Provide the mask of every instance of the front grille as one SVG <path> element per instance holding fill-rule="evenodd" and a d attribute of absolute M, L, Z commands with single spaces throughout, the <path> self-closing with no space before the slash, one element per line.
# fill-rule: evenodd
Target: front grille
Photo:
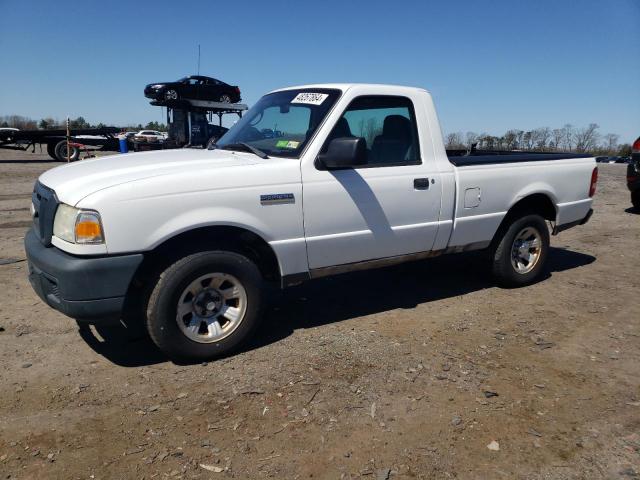
<path fill-rule="evenodd" d="M 51 245 L 51 240 L 53 233 L 53 226 L 55 214 L 59 203 L 54 191 L 37 181 L 34 187 L 32 198 L 34 209 L 33 223 L 36 234 L 42 243 L 47 247 Z"/>

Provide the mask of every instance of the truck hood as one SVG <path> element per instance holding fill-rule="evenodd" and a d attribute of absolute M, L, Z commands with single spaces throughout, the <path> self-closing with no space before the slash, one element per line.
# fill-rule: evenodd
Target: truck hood
<path fill-rule="evenodd" d="M 248 166 L 260 163 L 261 159 L 250 153 L 200 149 L 177 149 L 173 150 L 141 152 L 84 160 L 54 168 L 41 175 L 39 179 L 40 183 L 54 190 L 59 200 L 70 205 L 74 205 L 87 196 L 100 190 L 126 183 L 154 177 L 183 173 L 187 170 L 198 171 L 238 166 Z"/>

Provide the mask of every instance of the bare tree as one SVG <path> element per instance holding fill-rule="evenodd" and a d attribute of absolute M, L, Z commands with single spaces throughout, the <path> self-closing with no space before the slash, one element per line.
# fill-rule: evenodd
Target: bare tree
<path fill-rule="evenodd" d="M 579 129 L 574 132 L 575 147 L 578 152 L 584 152 L 589 151 L 595 148 L 597 144 L 599 137 L 598 129 L 599 127 L 596 123 L 591 123 L 586 128 Z"/>
<path fill-rule="evenodd" d="M 451 149 L 460 149 L 464 148 L 463 134 L 460 132 L 451 132 L 446 137 L 446 148 Z"/>
<path fill-rule="evenodd" d="M 562 143 L 564 133 L 562 129 L 553 129 L 551 136 L 550 146 L 555 150 L 559 149 Z"/>
<path fill-rule="evenodd" d="M 489 137 L 490 137 L 487 133 L 482 133 L 478 135 L 477 140 L 477 148 L 480 149 L 486 149 L 490 148 L 488 145 Z"/>
<path fill-rule="evenodd" d="M 508 130 L 503 137 L 503 140 L 505 148 L 509 150 L 512 150 L 517 148 L 517 142 L 518 132 L 515 130 Z"/>
<path fill-rule="evenodd" d="M 619 143 L 619 135 L 611 133 L 601 136 L 598 131 L 599 127 L 596 123 L 590 123 L 586 128 L 576 128 L 570 124 L 566 124 L 561 128 L 552 129 L 548 127 L 541 127 L 526 131 L 515 129 L 510 129 L 501 136 L 496 136 L 486 133 L 477 134 L 468 130 L 465 135 L 461 132 L 450 132 L 445 138 L 446 147 L 450 149 L 470 148 L 474 142 L 479 150 L 530 150 L 534 151 L 559 150 L 586 152 L 596 155 L 614 155 L 620 150 Z M 598 143 L 601 137 L 603 142 Z"/>
<path fill-rule="evenodd" d="M 499 148 L 499 143 L 501 143 L 501 137 L 493 136 L 489 134 L 484 133 L 479 136 L 478 141 L 478 146 L 483 149 L 492 150 Z"/>
<path fill-rule="evenodd" d="M 623 144 L 619 146 L 618 152 L 617 152 L 619 156 L 624 157 L 631 157 L 632 155 L 632 146 L 629 144 Z"/>
<path fill-rule="evenodd" d="M 532 139 L 534 144 L 534 148 L 541 151 L 546 149 L 548 141 L 551 137 L 551 129 L 548 127 L 540 127 L 532 131 Z"/>
<path fill-rule="evenodd" d="M 562 128 L 562 148 L 568 151 L 572 150 L 574 136 L 573 127 L 571 124 L 565 124 Z"/>
<path fill-rule="evenodd" d="M 619 139 L 619 135 L 611 133 L 608 133 L 603 136 L 603 147 L 611 154 L 615 153 L 618 143 Z"/>
<path fill-rule="evenodd" d="M 467 131 L 466 136 L 466 146 L 467 148 L 471 148 L 472 144 L 477 143 L 478 139 L 478 135 L 474 132 Z"/>
<path fill-rule="evenodd" d="M 18 115 L 8 115 L 0 117 L 0 123 L 9 127 L 21 129 L 21 130 L 28 129 L 33 129 L 37 128 L 37 121 L 30 118 Z"/>

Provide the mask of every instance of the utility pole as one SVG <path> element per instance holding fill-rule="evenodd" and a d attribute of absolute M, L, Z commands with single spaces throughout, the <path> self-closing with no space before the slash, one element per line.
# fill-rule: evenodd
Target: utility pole
<path fill-rule="evenodd" d="M 198 56 L 197 71 L 197 75 L 201 74 L 200 73 L 200 43 L 198 46 Z"/>

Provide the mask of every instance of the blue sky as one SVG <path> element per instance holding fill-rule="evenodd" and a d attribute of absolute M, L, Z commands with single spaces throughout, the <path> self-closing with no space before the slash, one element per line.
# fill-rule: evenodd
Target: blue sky
<path fill-rule="evenodd" d="M 268 90 L 294 84 L 325 82 L 367 82 L 403 84 L 424 87 L 432 92 L 444 130 L 499 134 L 510 128 L 530 129 L 542 126 L 559 127 L 568 122 L 580 127 L 594 121 L 601 126 L 601 133 L 620 133 L 622 142 L 630 142 L 640 135 L 640 0 L 392 1 L 250 1 L 224 2 L 208 0 L 123 2 L 40 0 L 0 0 L 0 114 L 63 118 L 81 116 L 94 123 L 122 124 L 164 120 L 159 107 L 150 107 L 142 92 L 145 84 L 196 73 L 197 45 L 202 45 L 201 72 L 241 86 L 244 101 L 251 104 Z"/>

